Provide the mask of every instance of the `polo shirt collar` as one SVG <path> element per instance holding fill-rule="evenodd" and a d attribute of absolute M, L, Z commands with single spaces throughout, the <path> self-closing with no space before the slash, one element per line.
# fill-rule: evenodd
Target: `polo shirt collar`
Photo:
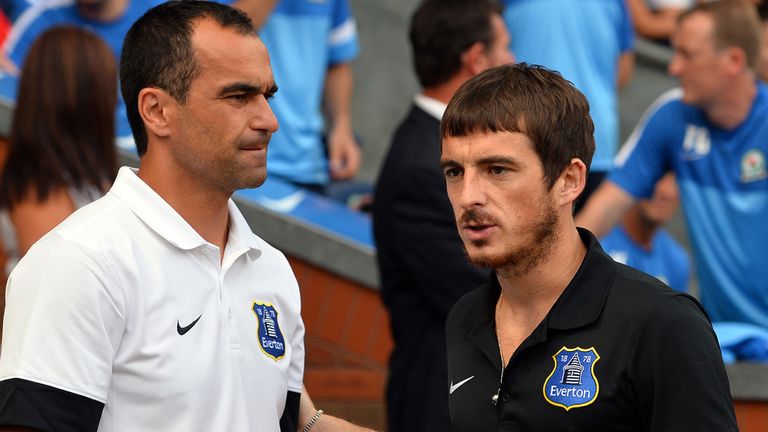
<path fill-rule="evenodd" d="M 560 296 L 544 319 L 544 327 L 551 329 L 572 329 L 584 326 L 597 320 L 603 308 L 610 286 L 615 275 L 612 259 L 603 251 L 597 239 L 586 229 L 578 228 L 581 239 L 587 248 L 587 253 L 578 271 Z M 491 274 L 489 282 L 478 289 L 478 303 L 483 305 L 482 309 L 465 313 L 460 325 L 467 330 L 476 331 L 494 321 L 495 308 L 501 289 L 495 274 Z"/>
<path fill-rule="evenodd" d="M 190 250 L 205 245 L 210 244 L 159 195 L 141 179 L 136 174 L 138 170 L 128 167 L 121 167 L 114 183 L 109 193 L 121 201 L 140 219 L 149 227 L 168 242 L 183 250 Z M 253 234 L 244 218 L 230 198 L 228 206 L 230 224 L 228 237 L 227 250 L 231 247 L 246 249 L 253 260 L 260 255 L 262 247 L 261 240 Z"/>

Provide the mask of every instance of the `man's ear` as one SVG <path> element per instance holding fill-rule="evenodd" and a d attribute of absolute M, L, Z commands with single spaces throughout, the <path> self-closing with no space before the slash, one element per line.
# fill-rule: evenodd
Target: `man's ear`
<path fill-rule="evenodd" d="M 736 75 L 742 73 L 743 70 L 749 68 L 746 55 L 744 51 L 740 48 L 736 47 L 729 47 L 725 49 L 725 56 L 727 64 L 728 70 L 732 75 Z"/>
<path fill-rule="evenodd" d="M 463 52 L 461 58 L 463 66 L 469 73 L 472 77 L 482 72 L 488 68 L 488 63 L 486 55 L 486 48 L 482 43 L 476 42 Z"/>
<path fill-rule="evenodd" d="M 174 98 L 161 89 L 155 88 L 145 88 L 140 91 L 138 98 L 138 111 L 143 121 L 148 134 L 153 134 L 160 137 L 166 137 L 170 135 L 170 129 L 171 121 L 175 112 L 175 108 L 177 103 Z"/>
<path fill-rule="evenodd" d="M 561 207 L 566 205 L 571 206 L 580 195 L 585 188 L 587 177 L 587 169 L 584 162 L 577 158 L 572 158 L 568 166 L 564 169 L 555 185 L 556 190 L 554 196 L 557 206 Z"/>

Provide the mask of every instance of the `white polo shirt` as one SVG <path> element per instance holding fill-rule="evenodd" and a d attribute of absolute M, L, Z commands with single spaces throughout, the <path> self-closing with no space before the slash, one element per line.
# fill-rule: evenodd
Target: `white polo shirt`
<path fill-rule="evenodd" d="M 277 431 L 288 391 L 300 392 L 303 380 L 304 328 L 300 315 L 300 297 L 297 283 L 284 255 L 253 234 L 233 201 L 229 201 L 230 233 L 222 262 L 219 249 L 206 241 L 130 169 L 123 167 L 107 196 L 79 210 L 33 246 L 9 278 L 0 365 L 0 380 L 18 378 L 56 388 L 105 403 L 98 431 Z"/>

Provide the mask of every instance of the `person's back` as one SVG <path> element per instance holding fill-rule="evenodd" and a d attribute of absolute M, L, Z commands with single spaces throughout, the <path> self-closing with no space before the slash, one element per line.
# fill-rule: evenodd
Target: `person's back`
<path fill-rule="evenodd" d="M 595 139 L 597 147 L 588 179 L 587 187 L 576 208 L 577 213 L 587 197 L 612 167 L 619 140 L 619 126 L 617 89 L 628 82 L 632 69 L 633 27 L 624 0 L 504 0 L 505 8 L 504 17 L 511 35 L 511 48 L 519 61 L 542 65 L 558 71 L 586 95 L 595 125 Z"/>

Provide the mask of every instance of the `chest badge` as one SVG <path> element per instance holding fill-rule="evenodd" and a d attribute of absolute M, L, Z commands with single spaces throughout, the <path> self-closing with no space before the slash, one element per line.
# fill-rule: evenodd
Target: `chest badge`
<path fill-rule="evenodd" d="M 599 392 L 599 383 L 594 372 L 594 366 L 600 358 L 594 347 L 586 349 L 578 347 L 574 348 L 562 347 L 553 357 L 554 369 L 545 381 L 543 388 L 543 394 L 546 401 L 555 406 L 562 407 L 567 411 L 573 408 L 583 407 L 589 405 L 595 401 Z"/>
<path fill-rule="evenodd" d="M 279 325 L 278 313 L 274 306 L 268 303 L 264 303 L 254 302 L 252 308 L 258 323 L 258 344 L 264 354 L 269 357 L 275 360 L 281 359 L 285 354 L 285 341 Z"/>
<path fill-rule="evenodd" d="M 764 179 L 768 174 L 766 171 L 766 158 L 762 151 L 758 149 L 751 149 L 744 154 L 741 160 L 740 178 L 741 182 L 745 183 Z"/>

